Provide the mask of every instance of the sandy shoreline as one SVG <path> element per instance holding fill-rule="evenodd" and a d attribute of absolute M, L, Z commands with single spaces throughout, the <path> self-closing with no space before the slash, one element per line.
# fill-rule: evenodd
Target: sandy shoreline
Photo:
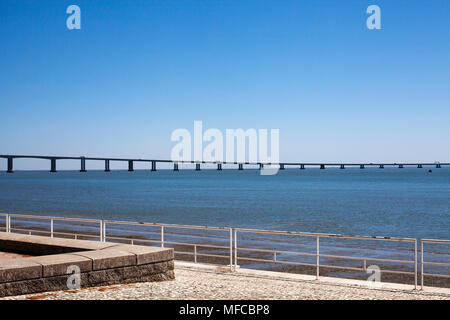
<path fill-rule="evenodd" d="M 36 300 L 40 299 L 57 300 L 76 300 L 93 299 L 122 300 L 135 299 L 140 300 L 213 299 L 254 299 L 323 300 L 337 299 L 342 300 L 366 299 L 401 300 L 450 300 L 450 294 L 444 294 L 411 290 L 383 290 L 343 285 L 305 281 L 297 281 L 285 279 L 255 278 L 244 274 L 188 269 L 176 267 L 175 272 L 177 280 L 162 282 L 152 282 L 109 286 L 67 291 L 59 291 L 12 297 L 6 297 L 1 299 L 25 299 Z"/>

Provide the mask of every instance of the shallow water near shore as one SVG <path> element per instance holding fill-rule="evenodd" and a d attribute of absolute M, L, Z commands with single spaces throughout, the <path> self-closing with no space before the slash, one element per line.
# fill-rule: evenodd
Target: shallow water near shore
<path fill-rule="evenodd" d="M 55 173 L 32 171 L 18 171 L 12 174 L 0 173 L 0 212 L 139 221 L 194 225 L 201 225 L 344 234 L 450 239 L 450 172 L 448 168 L 433 169 L 432 173 L 427 172 L 429 168 L 387 168 L 383 169 L 371 168 L 348 168 L 344 170 L 331 168 L 326 170 L 312 169 L 303 170 L 287 169 L 274 176 L 260 176 L 258 170 L 224 170 L 219 172 L 215 170 L 182 170 L 175 172 L 170 170 L 125 172 L 115 171 L 108 173 L 93 171 L 83 173 L 72 171 L 62 171 Z"/>

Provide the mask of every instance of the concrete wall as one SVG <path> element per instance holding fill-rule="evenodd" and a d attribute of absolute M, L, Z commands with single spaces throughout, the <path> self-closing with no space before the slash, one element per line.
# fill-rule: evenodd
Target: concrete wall
<path fill-rule="evenodd" d="M 83 240 L 75 240 L 34 236 L 0 232 L 0 250 L 35 255 L 31 257 L 11 259 L 0 259 L 0 296 L 18 295 L 57 290 L 73 289 L 67 285 L 73 279 L 73 275 L 68 268 L 75 266 L 79 268 L 80 288 L 126 283 L 169 280 L 174 279 L 173 249 L 168 249 L 144 246 L 107 243 Z"/>

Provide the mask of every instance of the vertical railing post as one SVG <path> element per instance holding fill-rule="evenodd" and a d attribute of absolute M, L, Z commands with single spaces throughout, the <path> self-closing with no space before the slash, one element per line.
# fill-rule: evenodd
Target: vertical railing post
<path fill-rule="evenodd" d="M 5 224 L 5 230 L 8 234 L 10 232 L 9 227 L 9 214 L 6 214 L 5 221 L 6 219 Z"/>
<path fill-rule="evenodd" d="M 421 290 L 425 289 L 424 288 L 424 245 L 422 239 L 421 242 L 421 274 Z"/>
<path fill-rule="evenodd" d="M 415 291 L 417 288 L 417 271 L 418 273 L 417 266 L 417 239 L 414 239 L 414 274 L 415 278 L 414 281 L 415 281 L 414 285 Z"/>
<path fill-rule="evenodd" d="M 102 226 L 103 224 L 102 230 L 102 234 L 103 238 L 102 242 L 106 242 L 106 221 L 102 220 Z"/>
<path fill-rule="evenodd" d="M 230 257 L 230 271 L 233 271 L 233 239 L 233 231 L 231 227 L 229 230 L 229 245 L 230 253 L 229 251 Z"/>
<path fill-rule="evenodd" d="M 319 279 L 320 267 L 320 256 L 319 241 L 319 237 L 317 234 L 316 239 L 316 277 L 317 281 Z"/>
<path fill-rule="evenodd" d="M 50 220 L 50 235 L 52 239 L 54 237 L 53 224 L 55 223 L 53 223 L 54 221 L 52 217 Z"/>
<path fill-rule="evenodd" d="M 194 245 L 194 263 L 197 263 L 197 245 Z"/>
<path fill-rule="evenodd" d="M 161 247 L 164 248 L 164 226 L 161 226 Z"/>
<path fill-rule="evenodd" d="M 238 230 L 236 228 L 234 231 L 234 271 L 236 271 L 238 263 L 238 259 L 237 250 L 238 246 L 237 245 L 237 234 Z"/>
<path fill-rule="evenodd" d="M 100 220 L 99 223 L 99 241 L 102 242 L 103 242 L 103 220 Z"/>

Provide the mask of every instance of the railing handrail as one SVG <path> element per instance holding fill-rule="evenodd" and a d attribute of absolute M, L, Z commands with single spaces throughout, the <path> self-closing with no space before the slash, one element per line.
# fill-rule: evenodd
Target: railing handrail
<path fill-rule="evenodd" d="M 0 214 L 2 215 L 6 215 L 10 217 L 15 217 L 29 219 L 51 220 L 58 221 L 65 221 L 84 222 L 99 223 L 103 220 L 99 219 L 78 218 L 67 217 L 63 217 L 45 216 L 32 215 L 16 214 Z"/>
<path fill-rule="evenodd" d="M 426 243 L 435 243 L 439 244 L 437 243 L 446 244 L 450 244 L 450 240 L 431 239 L 420 239 L 421 242 Z"/>
<path fill-rule="evenodd" d="M 319 253 L 319 257 L 336 258 L 352 260 L 359 260 L 387 262 L 406 263 L 410 264 L 414 263 L 414 260 L 387 259 L 371 257 L 357 257 L 353 256 L 335 255 L 323 254 Z M 238 247 L 237 250 L 248 251 L 261 252 L 281 254 L 299 255 L 310 256 L 315 256 L 318 254 L 314 253 L 295 251 L 274 250 L 266 249 L 258 249 L 242 247 Z"/>
<path fill-rule="evenodd" d="M 95 219 L 52 216 L 43 216 L 27 214 L 16 214 L 0 213 L 0 216 L 5 216 L 35 219 L 51 220 L 64 221 L 85 222 L 99 223 L 103 221 L 104 223 L 113 224 L 138 225 L 180 228 L 193 229 L 218 230 L 228 230 L 232 229 L 238 232 L 255 233 L 278 234 L 306 236 L 316 237 L 314 236 L 337 238 L 359 239 L 372 240 L 397 241 L 412 242 L 417 240 L 414 238 L 399 237 L 377 236 L 349 235 L 325 233 L 299 232 L 276 230 L 253 229 L 245 228 L 217 227 L 192 225 L 184 225 L 161 223 L 140 222 L 132 221 L 108 220 Z M 450 243 L 450 240 L 436 239 L 420 239 L 421 242 L 428 243 Z"/>

